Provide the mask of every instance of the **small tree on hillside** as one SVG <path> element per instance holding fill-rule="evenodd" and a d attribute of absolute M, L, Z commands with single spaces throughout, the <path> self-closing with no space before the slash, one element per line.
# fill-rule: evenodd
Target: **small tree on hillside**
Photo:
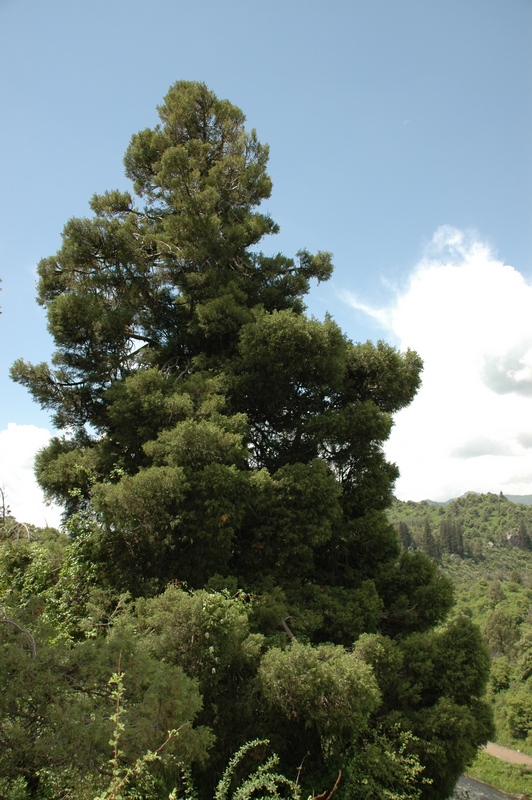
<path fill-rule="evenodd" d="M 521 519 L 519 525 L 516 544 L 519 549 L 531 551 L 532 549 L 532 539 L 528 533 L 526 525 L 523 519 Z"/>

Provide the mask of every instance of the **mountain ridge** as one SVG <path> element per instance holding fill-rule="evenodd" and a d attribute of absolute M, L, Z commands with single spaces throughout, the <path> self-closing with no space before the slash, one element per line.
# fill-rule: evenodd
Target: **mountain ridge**
<path fill-rule="evenodd" d="M 412 502 L 426 503 L 427 505 L 440 506 L 446 506 L 455 501 L 456 500 L 472 495 L 481 496 L 485 494 L 493 494 L 489 492 L 485 493 L 472 491 L 468 491 L 457 497 L 454 497 L 444 501 L 435 501 L 430 499 L 426 499 L 419 501 L 410 501 Z M 515 495 L 505 494 L 501 492 L 502 496 L 509 501 L 515 504 L 528 505 L 532 505 L 532 494 L 528 495 Z M 402 501 L 405 502 L 410 502 L 408 501 Z"/>

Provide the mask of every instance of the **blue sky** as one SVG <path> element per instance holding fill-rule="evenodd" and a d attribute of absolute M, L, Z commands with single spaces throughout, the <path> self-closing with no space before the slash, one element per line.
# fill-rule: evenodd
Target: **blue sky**
<path fill-rule="evenodd" d="M 2 280 L 0 331 L 0 480 L 18 517 L 29 522 L 42 517 L 41 501 L 30 480 L 33 454 L 50 436 L 49 417 L 6 375 L 13 359 L 48 360 L 51 352 L 44 313 L 35 302 L 35 268 L 39 259 L 57 252 L 62 228 L 69 217 L 88 215 L 91 194 L 127 185 L 121 162 L 131 134 L 157 122 L 156 107 L 174 80 L 199 80 L 243 109 L 250 125 L 271 148 L 270 172 L 275 186 L 267 207 L 282 231 L 263 248 L 292 255 L 300 248 L 332 250 L 336 269 L 331 281 L 312 290 L 308 311 L 321 318 L 328 310 L 354 341 L 383 338 L 398 346 L 418 348 L 426 362 L 424 389 L 409 410 L 398 416 L 389 451 L 403 472 L 396 492 L 404 499 L 445 499 L 468 490 L 532 494 L 532 219 L 532 3 L 528 0 L 279 0 L 188 0 L 0 0 L 0 97 L 4 123 L 0 128 L 0 276 Z"/>

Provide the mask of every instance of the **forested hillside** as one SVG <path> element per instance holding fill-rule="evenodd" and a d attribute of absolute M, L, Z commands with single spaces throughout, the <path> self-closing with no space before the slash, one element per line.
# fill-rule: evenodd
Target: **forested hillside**
<path fill-rule="evenodd" d="M 272 189 L 266 170 L 268 150 L 245 125 L 243 112 L 199 83 L 180 82 L 171 87 L 159 110 L 160 125 L 134 135 L 123 160 L 133 193 L 113 191 L 91 198 L 92 217 L 67 221 L 60 251 L 39 263 L 38 302 L 44 307 L 56 349 L 50 364 L 15 363 L 12 374 L 52 416 L 59 434 L 37 455 L 36 476 L 46 495 L 65 508 L 65 533 L 27 528 L 4 514 L 0 528 L 0 708 L 0 786 L 8 800 L 91 800 L 95 797 L 161 800 L 188 775 L 202 800 L 208 800 L 234 753 L 249 742 L 248 766 L 253 771 L 274 750 L 280 763 L 267 762 L 239 797 L 274 797 L 279 785 L 287 795 L 308 797 L 337 788 L 337 799 L 444 800 L 479 747 L 493 735 L 492 714 L 484 695 L 489 673 L 488 652 L 470 615 L 454 608 L 451 582 L 426 553 L 402 548 L 387 515 L 398 470 L 382 453 L 396 412 L 411 403 L 420 384 L 422 362 L 414 352 L 399 353 L 384 342 L 353 344 L 329 316 L 322 321 L 306 317 L 304 301 L 311 281 L 326 281 L 333 270 L 329 252 L 267 255 L 258 248 L 278 227 L 260 207 Z M 234 766 L 235 783 L 244 780 L 245 768 Z M 228 797 L 227 781 L 216 797 Z"/>
<path fill-rule="evenodd" d="M 480 627 L 491 656 L 491 675 L 489 685 L 489 698 L 495 711 L 497 737 L 500 742 L 532 754 L 532 538 L 532 506 L 510 502 L 503 495 L 471 493 L 443 505 L 424 502 L 419 503 L 394 501 L 388 514 L 399 533 L 403 546 L 413 551 L 420 550 L 430 555 L 452 581 L 455 588 L 457 609 L 469 615 Z"/>

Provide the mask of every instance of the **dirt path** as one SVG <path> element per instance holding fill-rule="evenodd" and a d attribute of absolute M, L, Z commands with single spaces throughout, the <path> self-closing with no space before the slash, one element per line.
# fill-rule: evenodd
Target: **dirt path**
<path fill-rule="evenodd" d="M 504 761 L 515 764 L 528 765 L 532 766 L 532 757 L 515 750 L 489 742 L 483 749 L 490 755 Z"/>

